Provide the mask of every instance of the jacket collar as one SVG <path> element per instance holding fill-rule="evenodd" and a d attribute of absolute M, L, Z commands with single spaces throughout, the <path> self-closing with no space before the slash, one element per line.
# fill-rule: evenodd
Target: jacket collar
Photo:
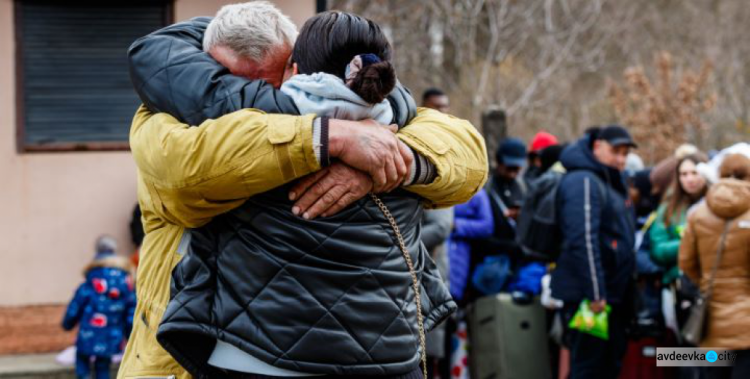
<path fill-rule="evenodd" d="M 627 187 L 625 177 L 622 172 L 610 167 L 604 165 L 596 159 L 590 147 L 591 143 L 591 136 L 587 135 L 567 147 L 561 154 L 560 161 L 567 171 L 582 170 L 589 171 L 597 175 L 611 187 L 622 194 L 627 195 Z"/>

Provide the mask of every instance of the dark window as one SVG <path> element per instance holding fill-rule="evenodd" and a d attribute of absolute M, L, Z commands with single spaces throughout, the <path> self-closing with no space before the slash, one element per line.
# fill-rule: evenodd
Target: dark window
<path fill-rule="evenodd" d="M 128 135 L 132 118 L 140 102 L 131 85 L 127 65 L 127 49 L 136 39 L 164 26 L 171 17 L 171 3 L 159 1 L 111 1 L 101 2 L 16 0 L 16 7 L 18 143 L 21 151 L 127 149 Z"/>

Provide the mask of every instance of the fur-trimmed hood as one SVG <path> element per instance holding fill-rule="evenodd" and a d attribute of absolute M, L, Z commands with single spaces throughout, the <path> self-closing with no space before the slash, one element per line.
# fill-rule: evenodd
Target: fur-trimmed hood
<path fill-rule="evenodd" d="M 104 258 L 95 260 L 90 263 L 84 268 L 83 275 L 87 276 L 90 271 L 97 268 L 118 268 L 131 274 L 133 270 L 133 264 L 126 258 L 121 256 L 114 255 Z"/>

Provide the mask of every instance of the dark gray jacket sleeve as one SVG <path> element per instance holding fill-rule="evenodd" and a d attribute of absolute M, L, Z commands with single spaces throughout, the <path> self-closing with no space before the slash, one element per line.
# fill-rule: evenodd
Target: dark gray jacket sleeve
<path fill-rule="evenodd" d="M 251 80 L 233 75 L 202 49 L 203 35 L 212 18 L 198 17 L 187 21 L 168 26 L 139 39 L 133 43 L 128 51 L 130 77 L 137 93 L 145 105 L 154 112 L 166 112 L 191 125 L 197 125 L 208 119 L 213 119 L 244 108 L 255 108 L 266 112 L 297 115 L 299 111 L 292 99 L 263 80 Z M 393 123 L 404 126 L 416 116 L 416 104 L 409 90 L 399 83 L 388 98 L 394 112 Z"/>
<path fill-rule="evenodd" d="M 203 35 L 211 19 L 207 17 L 200 17 L 166 27 L 139 39 L 133 43 L 128 51 L 130 77 L 137 93 L 145 105 L 152 111 L 169 113 L 183 122 L 193 125 L 245 108 L 255 108 L 269 113 L 298 114 L 298 110 L 291 98 L 285 95 L 263 80 L 250 80 L 230 74 L 227 68 L 221 65 L 202 49 Z"/>
<path fill-rule="evenodd" d="M 422 241 L 428 251 L 433 251 L 434 248 L 445 242 L 451 232 L 453 221 L 453 208 L 446 208 L 448 209 L 426 210 L 422 222 Z"/>

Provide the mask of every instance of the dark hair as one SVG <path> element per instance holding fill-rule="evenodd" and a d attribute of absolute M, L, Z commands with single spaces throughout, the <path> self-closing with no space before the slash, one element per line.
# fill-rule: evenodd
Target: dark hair
<path fill-rule="evenodd" d="M 679 171 L 681 166 L 684 162 L 689 161 L 696 165 L 699 163 L 705 163 L 707 160 L 703 154 L 692 154 L 680 159 L 675 169 L 675 175 L 673 181 L 673 188 L 667 200 L 667 204 L 664 216 L 664 224 L 669 227 L 671 224 L 673 217 L 686 210 L 704 196 L 709 186 L 706 184 L 699 194 L 695 195 L 691 195 L 686 192 L 680 183 L 679 176 L 680 178 Z"/>
<path fill-rule="evenodd" d="M 539 151 L 539 155 L 542 163 L 540 170 L 542 172 L 546 172 L 550 168 L 557 162 L 558 162 L 563 150 L 567 147 L 567 144 L 558 145 L 558 144 L 549 146 Z"/>
<path fill-rule="evenodd" d="M 391 60 L 392 49 L 390 44 L 379 26 L 372 21 L 351 13 L 335 11 L 327 11 L 319 14 L 309 19 L 301 29 L 292 54 L 292 60 L 296 63 L 301 74 L 308 74 L 322 72 L 334 75 L 345 80 L 345 69 L 354 57 L 361 54 L 374 54 L 382 61 L 363 67 L 351 83 L 350 88 L 367 102 L 373 104 L 381 102 L 394 89 L 396 82 L 396 75 Z"/>
<path fill-rule="evenodd" d="M 423 102 L 427 100 L 429 98 L 435 96 L 443 96 L 447 95 L 441 90 L 437 88 L 429 88 L 423 92 L 422 99 Z"/>

